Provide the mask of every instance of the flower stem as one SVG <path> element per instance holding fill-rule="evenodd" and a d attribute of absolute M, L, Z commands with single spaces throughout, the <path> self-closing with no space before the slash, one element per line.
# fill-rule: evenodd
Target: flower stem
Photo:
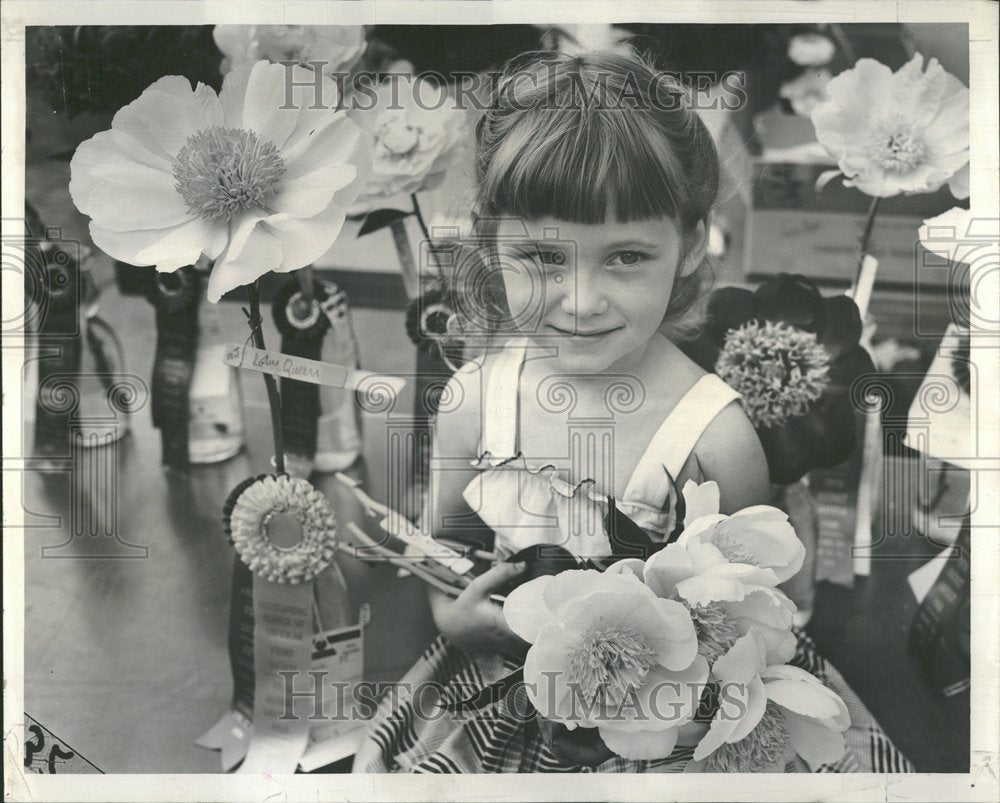
<path fill-rule="evenodd" d="M 275 456 L 276 473 L 280 474 L 285 472 L 283 441 L 281 421 L 281 404 L 277 384 L 274 376 L 266 373 L 263 376 L 267 392 L 271 417 Z M 256 280 L 247 287 L 250 307 L 250 315 L 249 322 L 252 340 L 254 347 L 263 350 L 265 346 L 262 328 L 262 319 L 260 313 L 260 304 L 258 284 Z"/>
<path fill-rule="evenodd" d="M 878 197 L 873 197 L 867 213 L 864 227 L 859 242 L 859 251 L 858 262 L 852 289 L 857 289 L 861 273 L 865 258 L 869 251 L 870 240 L 880 200 L 882 200 Z"/>
<path fill-rule="evenodd" d="M 424 218 L 415 192 L 411 196 L 414 211 L 413 212 L 417 220 L 424 238 L 428 245 L 428 253 L 435 268 L 438 268 L 437 259 L 433 249 L 432 242 L 428 227 Z"/>

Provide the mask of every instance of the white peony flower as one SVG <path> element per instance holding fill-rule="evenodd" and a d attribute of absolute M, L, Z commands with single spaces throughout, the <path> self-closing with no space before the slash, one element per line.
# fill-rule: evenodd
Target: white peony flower
<path fill-rule="evenodd" d="M 881 197 L 934 191 L 953 179 L 969 162 L 969 91 L 959 80 L 945 71 L 936 59 L 930 59 L 925 70 L 922 56 L 918 53 L 896 73 L 873 59 L 860 59 L 852 69 L 835 76 L 827 86 L 829 100 L 816 107 L 811 114 L 818 140 L 837 161 L 847 186 L 854 186 L 870 196 Z"/>
<path fill-rule="evenodd" d="M 273 62 L 296 62 L 302 66 L 309 66 L 309 62 L 324 61 L 321 71 L 331 76 L 348 72 L 359 62 L 367 47 L 364 26 L 244 25 L 215 25 L 213 37 L 224 57 L 220 69 L 223 74 L 249 63 L 264 59 Z"/>
<path fill-rule="evenodd" d="M 655 553 L 644 563 L 636 559 L 625 559 L 609 567 L 608 572 L 633 574 L 662 598 L 681 601 L 689 610 L 698 632 L 699 652 L 711 661 L 730 648 L 736 639 L 753 629 L 764 637 L 769 662 L 785 662 L 794 655 L 795 639 L 791 629 L 795 606 L 776 586 L 800 569 L 806 552 L 783 512 L 766 506 L 745 509 L 729 517 L 719 514 L 718 485 L 713 482 L 697 485 L 689 480 L 683 491 L 686 505 L 685 528 L 678 540 Z"/>
<path fill-rule="evenodd" d="M 817 67 L 826 65 L 831 61 L 836 51 L 836 47 L 833 41 L 824 35 L 816 33 L 804 33 L 795 35 L 789 40 L 788 51 L 788 57 L 796 64 L 807 67 Z"/>
<path fill-rule="evenodd" d="M 289 272 L 310 264 L 331 247 L 342 227 L 347 210 L 366 178 L 370 157 L 367 140 L 345 112 L 336 112 L 337 91 L 333 80 L 323 78 L 319 109 L 311 72 L 294 66 L 295 80 L 304 84 L 286 98 L 284 67 L 262 61 L 240 67 L 227 75 L 220 95 L 200 83 L 193 91 L 187 78 L 164 76 L 116 114 L 110 128 L 78 146 L 71 164 L 70 193 L 78 209 L 91 218 L 90 231 L 95 244 L 114 258 L 133 265 L 152 265 L 166 273 L 196 262 L 202 254 L 215 261 L 208 286 L 208 299 L 214 302 L 231 289 L 248 284 L 269 271 Z"/>
<path fill-rule="evenodd" d="M 679 602 L 661 599 L 632 575 L 571 569 L 554 576 L 539 577 L 516 588 L 506 599 L 503 613 L 511 629 L 531 644 L 524 664 L 524 682 L 529 698 L 541 716 L 572 728 L 597 728 L 602 739 L 611 751 L 629 759 L 651 759 L 669 756 L 676 744 L 679 726 L 692 720 L 708 678 L 708 662 L 697 653 L 697 638 L 688 610 Z"/>
<path fill-rule="evenodd" d="M 794 80 L 783 85 L 779 91 L 780 97 L 789 101 L 795 114 L 805 117 L 809 116 L 816 107 L 828 99 L 827 87 L 832 77 L 831 73 L 825 69 L 808 69 Z"/>
<path fill-rule="evenodd" d="M 410 82 L 399 82 L 396 86 L 386 83 L 379 86 L 377 100 L 370 110 L 356 109 L 351 115 L 370 135 L 373 145 L 373 159 L 371 175 L 350 212 L 354 216 L 400 203 L 396 196 L 408 196 L 420 190 L 433 188 L 440 182 L 449 165 L 455 148 L 468 133 L 465 112 L 459 108 L 445 90 L 425 80 L 415 79 Z M 402 204 L 409 205 L 409 200 L 405 199 Z"/>
<path fill-rule="evenodd" d="M 704 732 L 694 751 L 693 760 L 685 771 L 724 772 L 782 772 L 787 762 L 797 753 L 813 769 L 841 758 L 847 750 L 842 733 L 850 726 L 849 712 L 841 698 L 808 672 L 789 665 L 772 665 L 765 661 L 765 647 L 758 634 L 751 633 L 740 638 L 712 667 L 712 677 L 720 686 L 721 705 L 709 726 L 689 725 L 685 727 L 685 738 L 700 730 Z"/>

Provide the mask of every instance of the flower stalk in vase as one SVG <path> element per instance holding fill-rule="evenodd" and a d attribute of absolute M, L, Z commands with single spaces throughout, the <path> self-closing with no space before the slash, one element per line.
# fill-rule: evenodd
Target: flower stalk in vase
<path fill-rule="evenodd" d="M 275 377 L 264 372 L 263 376 L 268 398 L 274 444 L 275 458 L 275 467 L 278 474 L 285 473 L 284 451 L 281 421 L 281 405 L 280 398 Z M 250 309 L 246 312 L 251 332 L 252 343 L 255 347 L 264 351 L 265 345 L 262 328 L 258 282 L 256 280 L 247 286 Z"/>

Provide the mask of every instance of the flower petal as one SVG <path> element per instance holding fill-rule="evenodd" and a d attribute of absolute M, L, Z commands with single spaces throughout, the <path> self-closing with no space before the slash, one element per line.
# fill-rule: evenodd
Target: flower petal
<path fill-rule="evenodd" d="M 970 166 L 971 162 L 967 162 L 964 167 L 959 170 L 948 183 L 949 189 L 954 197 L 959 200 L 969 198 L 970 194 Z"/>
<path fill-rule="evenodd" d="M 742 600 L 745 595 L 745 588 L 742 582 L 734 579 L 703 574 L 686 579 L 677 585 L 676 590 L 678 595 L 692 606 L 707 605 L 712 602 L 727 600 L 737 601 Z"/>
<path fill-rule="evenodd" d="M 576 725 L 581 718 L 581 713 L 574 704 L 573 693 L 568 684 L 570 655 L 575 642 L 569 634 L 557 624 L 550 624 L 541 630 L 537 642 L 529 650 L 525 659 L 523 676 L 527 695 L 538 712 L 543 718 Z"/>
<path fill-rule="evenodd" d="M 538 634 L 544 626 L 555 620 L 544 599 L 544 591 L 554 576 L 548 575 L 533 579 L 514 588 L 507 596 L 503 605 L 504 618 L 513 632 L 526 641 L 533 644 L 537 640 Z"/>
<path fill-rule="evenodd" d="M 657 666 L 652 668 L 635 696 L 643 719 L 630 724 L 639 729 L 654 727 L 658 724 L 671 726 L 691 722 L 697 710 L 709 677 L 708 663 L 703 656 L 698 656 L 687 669 L 679 671 L 669 671 Z"/>
<path fill-rule="evenodd" d="M 730 735 L 727 741 L 731 743 L 740 741 L 748 736 L 753 729 L 759 724 L 765 712 L 768 698 L 762 680 L 756 676 L 750 681 L 744 701 L 747 710 L 740 720 L 737 726 Z"/>
<path fill-rule="evenodd" d="M 216 257 L 225 246 L 228 232 L 225 223 L 208 221 L 201 218 L 194 218 L 186 222 L 169 228 L 122 232 L 116 232 L 105 229 L 92 222 L 89 227 L 94 244 L 110 256 L 125 263 L 138 266 L 155 265 L 158 271 L 169 272 L 184 266 L 194 264 L 203 252 L 211 258 Z"/>
<path fill-rule="evenodd" d="M 775 703 L 796 713 L 816 719 L 833 723 L 842 723 L 846 717 L 849 719 L 845 703 L 835 693 L 828 689 L 817 679 L 808 673 L 802 672 L 809 679 L 775 679 L 765 676 L 767 696 Z M 782 669 L 796 669 L 787 666 Z"/>
<path fill-rule="evenodd" d="M 659 597 L 667 598 L 672 594 L 678 583 L 694 574 L 692 558 L 688 550 L 678 543 L 672 543 L 652 555 L 644 564 L 642 579 L 654 592 Z"/>
<path fill-rule="evenodd" d="M 233 289 L 250 283 L 282 263 L 282 247 L 279 239 L 266 231 L 260 224 L 265 215 L 261 212 L 251 212 L 231 224 L 233 232 L 226 249 L 216 261 L 210 276 L 207 291 L 208 300 L 214 303 L 220 300 L 223 295 Z"/>
<path fill-rule="evenodd" d="M 595 570 L 568 570 L 554 576 L 544 590 L 544 600 L 550 611 L 558 618 L 562 618 L 570 612 L 582 596 L 597 592 L 619 592 L 628 595 L 647 595 L 653 597 L 652 592 L 634 578 L 623 574 L 607 575 Z"/>
<path fill-rule="evenodd" d="M 601 738 L 610 750 L 623 758 L 631 760 L 648 760 L 666 758 L 672 753 L 676 745 L 678 732 L 676 728 L 668 728 L 652 731 L 625 731 L 617 730 L 601 724 L 599 731 Z"/>
<path fill-rule="evenodd" d="M 749 633 L 737 639 L 727 652 L 716 660 L 712 667 L 712 675 L 722 683 L 746 686 L 764 670 L 764 650 L 762 641 L 756 633 Z"/>
<path fill-rule="evenodd" d="M 818 341 L 826 350 L 832 363 L 851 349 L 857 346 L 862 333 L 862 324 L 859 310 L 855 301 L 844 295 L 836 295 L 823 299 L 823 322 L 822 329 L 818 334 Z"/>
<path fill-rule="evenodd" d="M 292 98 L 286 97 L 286 70 L 291 70 L 293 83 L 301 82 L 312 85 L 317 75 L 311 70 L 295 65 L 271 64 L 265 61 L 258 61 L 252 65 L 250 75 L 245 90 L 242 117 L 242 127 L 255 131 L 263 140 L 271 141 L 280 151 L 295 129 L 302 104 L 298 103 L 296 108 L 290 108 Z M 336 90 L 333 80 L 321 75 L 318 86 L 309 86 L 310 91 L 314 91 L 324 106 L 331 107 L 328 99 L 333 99 L 335 108 Z"/>
<path fill-rule="evenodd" d="M 286 213 L 297 218 L 310 218 L 322 212 L 331 202 L 336 191 L 350 185 L 358 173 L 356 167 L 350 164 L 337 164 L 319 169 L 293 180 L 283 180 L 278 184 L 276 197 L 268 204 L 276 211 Z"/>
<path fill-rule="evenodd" d="M 134 162 L 121 161 L 104 161 L 89 172 L 89 181 L 81 179 L 77 181 L 73 198 L 79 210 L 88 216 L 104 229 L 119 231 L 162 228 L 178 225 L 193 218 L 183 199 L 174 187 L 174 178 L 166 172 Z"/>
<path fill-rule="evenodd" d="M 792 746 L 797 754 L 803 758 L 814 772 L 820 765 L 834 762 L 840 759 L 847 752 L 844 736 L 809 718 L 801 716 L 787 710 L 782 710 Z"/>
<path fill-rule="evenodd" d="M 786 514 L 775 508 L 767 506 L 756 506 L 739 511 L 717 527 L 716 531 L 719 537 L 726 536 L 739 543 L 753 555 L 756 566 L 772 569 L 781 583 L 800 571 L 805 555 L 805 548 L 789 522 Z"/>
<path fill-rule="evenodd" d="M 134 101 L 118 111 L 113 118 L 112 127 L 124 133 L 161 158 L 173 160 L 191 135 L 203 129 L 223 123 L 222 106 L 213 89 L 200 83 L 193 91 L 189 80 L 181 76 L 165 76 L 152 84 Z"/>
<path fill-rule="evenodd" d="M 329 250 L 341 232 L 346 216 L 345 210 L 337 204 L 331 204 L 328 208 L 314 217 L 306 219 L 290 218 L 282 214 L 269 217 L 262 222 L 266 231 L 281 242 L 282 258 L 279 264 L 270 264 L 268 269 L 280 273 L 286 273 L 313 263 Z"/>
<path fill-rule="evenodd" d="M 605 570 L 605 574 L 619 574 L 630 573 L 638 579 L 642 580 L 644 571 L 644 562 L 638 558 L 624 558 L 611 565 Z"/>
<path fill-rule="evenodd" d="M 685 525 L 692 523 L 697 519 L 706 516 L 717 515 L 720 511 L 720 493 L 718 484 L 713 481 L 697 484 L 692 480 L 688 480 L 683 489 L 683 494 L 685 505 Z"/>
<path fill-rule="evenodd" d="M 804 276 L 781 273 L 773 280 L 763 283 L 754 294 L 754 313 L 757 318 L 777 322 L 781 322 L 798 329 L 812 333 L 816 333 L 822 320 L 822 297 L 815 283 Z"/>

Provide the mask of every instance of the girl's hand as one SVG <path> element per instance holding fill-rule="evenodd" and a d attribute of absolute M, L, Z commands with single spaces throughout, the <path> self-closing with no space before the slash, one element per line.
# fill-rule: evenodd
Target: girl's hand
<path fill-rule="evenodd" d="M 525 563 L 500 563 L 474 580 L 463 591 L 460 596 L 452 600 L 442 593 L 431 590 L 431 605 L 435 621 L 441 633 L 453 643 L 469 652 L 496 653 L 519 656 L 524 654 L 527 643 L 511 631 L 504 620 L 501 606 L 490 600 L 490 594 L 518 577 L 525 569 Z"/>
<path fill-rule="evenodd" d="M 577 728 L 571 731 L 562 724 L 544 718 L 539 714 L 536 719 L 545 744 L 554 757 L 566 766 L 581 766 L 596 767 L 614 755 L 601 739 L 596 728 Z"/>

